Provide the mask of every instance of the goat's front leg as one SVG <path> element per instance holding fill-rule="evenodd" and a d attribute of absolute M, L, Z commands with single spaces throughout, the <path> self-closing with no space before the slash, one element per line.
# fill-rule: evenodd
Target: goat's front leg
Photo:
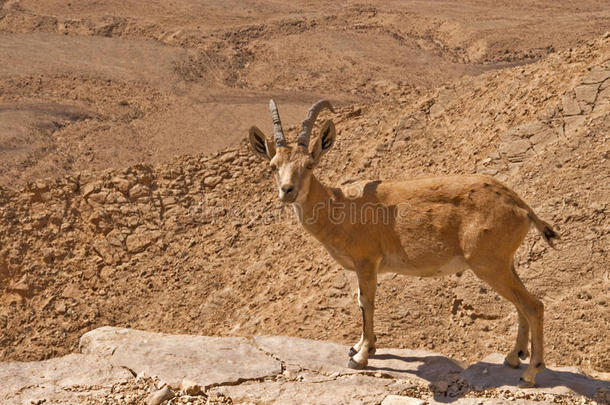
<path fill-rule="evenodd" d="M 373 354 L 375 350 L 375 342 L 373 318 L 374 318 L 374 303 L 377 284 L 377 265 L 368 261 L 364 261 L 357 266 L 356 270 L 358 278 L 359 287 L 358 296 L 359 305 L 362 313 L 362 326 L 363 330 L 361 339 L 354 349 L 355 354 L 350 359 L 348 363 L 348 368 L 359 369 L 363 369 L 368 363 L 369 354 Z"/>

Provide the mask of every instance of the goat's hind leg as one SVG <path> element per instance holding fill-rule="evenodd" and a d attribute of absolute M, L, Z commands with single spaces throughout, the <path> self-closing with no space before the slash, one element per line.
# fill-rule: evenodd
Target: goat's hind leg
<path fill-rule="evenodd" d="M 527 347 L 529 342 L 529 325 L 526 317 L 522 313 L 519 309 L 517 309 L 518 315 L 518 332 L 516 342 L 514 347 L 512 351 L 508 353 L 505 359 L 507 364 L 514 368 L 518 368 L 521 363 L 520 359 L 525 360 L 529 356 L 529 352 Z"/>
<path fill-rule="evenodd" d="M 534 386 L 536 374 L 544 369 L 543 326 L 543 304 L 536 298 L 528 292 L 512 267 L 511 263 L 496 262 L 498 263 L 483 266 L 471 264 L 472 269 L 478 277 L 485 281 L 502 296 L 514 304 L 519 314 L 519 330 L 515 347 L 512 352 L 507 355 L 506 361 L 513 366 L 518 366 L 518 357 L 526 356 L 526 350 L 528 333 L 525 324 L 528 324 L 531 331 L 531 338 L 532 355 L 529 365 L 520 378 L 523 386 Z"/>
<path fill-rule="evenodd" d="M 518 316 L 518 332 L 514 349 L 506 356 L 506 363 L 515 368 L 516 368 L 521 364 L 520 359 L 525 360 L 529 355 L 528 347 L 529 339 L 529 324 L 526 317 L 518 307 L 517 308 Z M 511 270 L 515 278 L 521 282 L 515 271 L 514 263 L 511 263 Z"/>

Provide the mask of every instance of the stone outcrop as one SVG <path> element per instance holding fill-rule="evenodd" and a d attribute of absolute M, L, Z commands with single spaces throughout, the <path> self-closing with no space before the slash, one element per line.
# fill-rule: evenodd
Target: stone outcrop
<path fill-rule="evenodd" d="M 515 174 L 525 159 L 539 154 L 554 143 L 565 140 L 567 136 L 577 134 L 581 132 L 586 121 L 594 119 L 607 112 L 610 101 L 610 63 L 606 62 L 593 67 L 579 82 L 575 87 L 563 94 L 560 104 L 540 115 L 537 120 L 514 126 L 500 133 L 496 150 L 487 156 L 478 167 L 478 172 L 498 177 L 502 180 L 506 180 L 508 175 Z M 506 174 L 501 174 L 503 170 Z"/>
<path fill-rule="evenodd" d="M 34 362 L 8 362 L 0 364 L 0 404 L 55 404 L 78 403 L 83 401 L 90 396 L 104 396 L 109 394 L 112 384 L 133 379 L 133 376 L 127 369 L 109 364 L 105 359 L 81 354 L 72 354 L 59 358 Z"/>
<path fill-rule="evenodd" d="M 0 403 L 52 404 L 57 403 L 136 403 L 161 404 L 177 396 L 176 403 L 211 404 L 215 403 L 352 404 L 419 405 L 451 402 L 457 404 L 504 404 L 518 399 L 524 404 L 546 401 L 565 403 L 593 400 L 603 402 L 610 391 L 610 382 L 585 376 L 573 368 L 551 368 L 539 374 L 539 387 L 531 389 L 518 389 L 519 376 L 523 369 L 512 369 L 502 364 L 503 356 L 494 353 L 470 367 L 437 353 L 418 350 L 380 348 L 365 370 L 357 371 L 346 368 L 348 345 L 277 336 L 262 336 L 249 339 L 232 337 L 226 338 L 165 334 L 113 327 L 102 327 L 84 334 L 80 342 L 81 353 L 39 362 L 24 363 L 18 362 L 0 363 Z"/>
<path fill-rule="evenodd" d="M 87 333 L 81 338 L 80 345 L 82 353 L 108 358 L 108 362 L 118 367 L 127 367 L 138 375 L 145 375 L 158 378 L 173 387 L 179 388 L 184 380 L 192 381 L 204 389 L 221 384 L 235 384 L 245 380 L 258 380 L 281 373 L 281 363 L 261 352 L 247 338 L 229 337 L 225 338 L 181 335 L 167 335 L 122 328 L 102 327 Z"/>

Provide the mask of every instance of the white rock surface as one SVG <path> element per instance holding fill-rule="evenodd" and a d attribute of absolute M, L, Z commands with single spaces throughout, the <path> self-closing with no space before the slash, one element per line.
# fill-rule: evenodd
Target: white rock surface
<path fill-rule="evenodd" d="M 103 327 L 87 333 L 81 339 L 81 353 L 39 362 L 0 362 L 0 404 L 64 404 L 105 403 L 105 398 L 123 398 L 121 393 L 112 392 L 110 388 L 149 380 L 134 379 L 134 375 L 152 378 L 157 386 L 144 385 L 140 400 L 150 403 L 164 403 L 159 388 L 166 384 L 173 388 L 178 396 L 185 395 L 189 398 L 198 398 L 199 403 L 207 398 L 229 398 L 235 403 L 328 404 L 420 404 L 422 399 L 429 404 L 453 403 L 457 405 L 492 404 L 507 404 L 518 397 L 521 404 L 535 403 L 528 400 L 540 394 L 577 399 L 579 395 L 593 400 L 610 391 L 610 381 L 585 376 L 575 368 L 553 368 L 540 373 L 537 379 L 538 388 L 518 389 L 519 378 L 525 367 L 514 369 L 503 365 L 504 355 L 494 354 L 467 368 L 455 361 L 436 353 L 403 349 L 381 349 L 369 359 L 369 367 L 359 372 L 346 367 L 349 346 L 289 337 L 262 336 L 251 339 L 173 335 L 110 327 Z M 489 389 L 499 398 L 475 398 L 471 392 Z M 500 399 L 507 392 L 512 394 Z"/>
<path fill-rule="evenodd" d="M 425 404 L 425 401 L 415 398 L 405 396 L 397 395 L 389 395 L 382 401 L 381 405 L 421 405 Z"/>
<path fill-rule="evenodd" d="M 610 389 L 610 382 L 586 377 L 577 367 L 554 367 L 540 372 L 536 377 L 536 387 L 522 390 L 530 392 L 561 394 L 577 393 L 592 398 L 602 388 Z M 503 364 L 505 356 L 495 353 L 486 357 L 481 361 L 471 366 L 461 374 L 462 378 L 471 385 L 473 389 L 480 390 L 490 388 L 496 388 L 514 391 L 518 390 L 519 379 L 528 364 L 524 362 L 517 370 Z"/>
<path fill-rule="evenodd" d="M 286 364 L 291 365 L 295 364 L 309 370 L 327 373 L 358 373 L 359 371 L 347 368 L 349 346 L 328 342 L 323 342 L 297 338 L 277 336 L 259 336 L 254 339 L 256 344 L 265 352 L 272 353 Z M 460 372 L 464 369 L 456 362 L 440 354 L 421 350 L 395 349 L 386 349 L 380 348 L 375 355 L 369 358 L 368 368 L 364 372 L 371 373 L 379 373 L 399 378 L 407 378 L 426 382 L 433 381 L 450 372 Z"/>
<path fill-rule="evenodd" d="M 400 392 L 406 386 L 392 379 L 370 377 L 357 374 L 351 374 L 338 377 L 316 378 L 307 378 L 298 382 L 265 382 L 253 384 L 243 384 L 235 386 L 226 386 L 214 388 L 212 392 L 217 392 L 232 398 L 235 403 L 253 403 L 293 405 L 310 404 L 333 404 L 337 405 L 366 404 L 376 404 L 389 393 Z"/>
<path fill-rule="evenodd" d="M 93 354 L 104 358 L 111 364 L 128 368 L 137 374 L 152 377 L 157 377 L 172 387 L 180 387 L 183 380 L 189 380 L 204 388 L 215 385 L 233 383 L 276 375 L 281 372 L 281 363 L 260 351 L 247 338 L 229 337 L 225 338 L 182 335 L 172 335 L 112 327 L 103 327 L 89 332 L 82 336 L 80 343 L 81 351 L 86 354 Z"/>
<path fill-rule="evenodd" d="M 0 363 L 0 404 L 29 404 L 41 401 L 45 404 L 57 404 L 78 403 L 82 399 L 94 394 L 99 395 L 109 390 L 111 385 L 116 382 L 129 380 L 133 378 L 132 374 L 126 369 L 112 365 L 96 357 L 78 354 L 71 354 L 66 356 L 45 361 L 29 362 L 8 362 Z"/>

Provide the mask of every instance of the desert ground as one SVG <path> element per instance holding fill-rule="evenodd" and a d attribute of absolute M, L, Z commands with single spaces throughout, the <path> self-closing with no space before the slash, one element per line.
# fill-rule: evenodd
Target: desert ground
<path fill-rule="evenodd" d="M 494 176 L 512 188 L 562 236 L 553 250 L 532 230 L 516 256 L 517 271 L 529 290 L 545 303 L 545 341 L 547 364 L 576 367 L 592 377 L 608 380 L 610 361 L 610 15 L 607 1 L 373 1 L 369 2 L 191 1 L 0 0 L 0 361 L 31 361 L 48 359 L 78 351 L 79 338 L 86 332 L 105 325 L 159 332 L 212 336 L 282 335 L 353 345 L 360 337 L 360 317 L 353 275 L 346 272 L 297 224 L 291 209 L 279 202 L 267 163 L 254 156 L 245 140 L 250 125 L 272 134 L 268 98 L 277 100 L 287 136 L 293 140 L 311 103 L 323 97 L 332 101 L 337 113 L 324 112 L 318 122 L 332 117 L 338 130 L 337 142 L 315 173 L 329 185 L 364 179 L 392 180 L 435 175 L 478 173 Z M 515 341 L 517 317 L 513 306 L 467 271 L 461 276 L 426 279 L 386 274 L 379 279 L 375 328 L 379 347 L 433 350 L 464 362 L 476 362 L 493 352 L 508 353 Z"/>

